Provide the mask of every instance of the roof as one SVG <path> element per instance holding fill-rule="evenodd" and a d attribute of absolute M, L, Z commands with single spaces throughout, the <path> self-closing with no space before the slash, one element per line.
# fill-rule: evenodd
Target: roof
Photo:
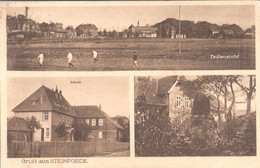
<path fill-rule="evenodd" d="M 233 30 L 224 30 L 222 31 L 226 34 L 234 34 Z"/>
<path fill-rule="evenodd" d="M 86 117 L 93 118 L 91 117 L 100 118 L 98 117 L 106 118 L 115 126 L 120 129 L 123 129 L 123 127 L 109 117 L 106 113 L 101 110 L 98 106 L 94 105 L 95 106 L 74 106 L 72 107 L 76 109 L 77 117 Z"/>
<path fill-rule="evenodd" d="M 95 105 L 91 106 L 73 106 L 73 107 L 76 111 L 78 117 L 104 117 L 102 110 L 97 106 Z"/>
<path fill-rule="evenodd" d="M 178 79 L 178 83 L 181 82 L 186 81 L 186 78 L 183 76 L 177 77 L 179 76 L 170 76 L 166 77 L 158 79 L 158 84 L 157 95 L 161 95 L 166 94 L 169 92 L 172 87 L 176 82 Z"/>
<path fill-rule="evenodd" d="M 178 77 L 179 76 L 170 76 L 166 77 L 160 79 L 156 79 L 158 80 L 158 84 L 157 95 L 161 95 L 169 93 L 168 92 L 175 83 L 177 81 Z"/>
<path fill-rule="evenodd" d="M 24 118 L 14 117 L 8 121 L 7 126 L 7 130 L 10 131 L 33 131 L 27 126 L 26 122 Z"/>
<path fill-rule="evenodd" d="M 148 26 L 136 26 L 135 28 L 137 32 L 144 32 L 149 33 L 147 32 L 156 33 L 156 29 L 152 27 Z"/>
<path fill-rule="evenodd" d="M 43 85 L 31 95 L 27 98 L 21 103 L 12 110 L 15 112 L 28 112 L 47 111 L 53 111 L 61 113 L 72 116 L 76 116 L 76 114 L 75 110 L 63 96 L 62 93 L 58 93 L 58 90 L 52 90 L 48 88 Z"/>
<path fill-rule="evenodd" d="M 141 96 L 145 96 L 145 99 L 147 104 L 156 105 L 162 105 L 167 106 L 167 101 L 162 97 L 164 96 L 158 96 L 157 93 L 157 83 L 158 79 L 150 79 L 152 80 L 148 80 L 146 84 L 146 82 L 139 82 L 137 83 L 136 92 L 136 98 Z"/>
<path fill-rule="evenodd" d="M 98 30 L 98 28 L 93 24 L 80 24 L 80 25 L 75 28 L 78 29 L 91 29 Z"/>

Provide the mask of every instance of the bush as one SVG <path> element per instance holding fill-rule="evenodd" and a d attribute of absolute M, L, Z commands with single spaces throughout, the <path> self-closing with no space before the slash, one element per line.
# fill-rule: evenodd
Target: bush
<path fill-rule="evenodd" d="M 187 112 L 178 115 L 170 121 L 170 119 L 167 115 L 151 114 L 148 111 L 145 104 L 141 105 L 137 104 L 135 114 L 135 139 L 136 155 L 139 156 L 247 156 L 256 155 L 256 119 L 254 114 L 246 116 L 242 119 L 237 118 L 230 123 L 223 123 L 217 126 L 212 116 L 197 116 L 191 115 Z M 240 119 L 240 125 L 238 122 Z"/>

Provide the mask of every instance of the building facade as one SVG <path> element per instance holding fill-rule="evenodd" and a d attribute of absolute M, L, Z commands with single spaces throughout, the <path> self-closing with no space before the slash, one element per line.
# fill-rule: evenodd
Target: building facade
<path fill-rule="evenodd" d="M 191 112 L 193 100 L 188 97 L 184 95 L 183 91 L 181 89 L 181 85 L 187 81 L 185 77 L 173 76 L 167 76 L 169 77 L 157 78 L 149 78 L 148 83 L 143 86 L 136 84 L 138 87 L 135 88 L 136 92 L 136 98 L 142 94 L 145 96 L 146 104 L 148 105 L 148 109 L 149 113 L 155 114 L 166 115 L 173 119 L 179 114 L 184 113 L 189 113 Z M 216 98 L 212 95 L 208 95 L 211 107 L 211 113 L 216 120 L 218 116 L 216 112 L 217 106 L 217 102 Z M 221 101 L 220 107 L 221 115 L 224 119 L 224 109 L 223 111 L 224 106 Z"/>
<path fill-rule="evenodd" d="M 79 24 L 81 25 L 77 26 L 75 30 L 76 30 L 76 33 L 78 37 L 86 38 L 89 37 L 94 37 L 98 36 L 98 28 L 93 24 Z"/>
<path fill-rule="evenodd" d="M 39 89 L 34 92 L 34 93 L 13 109 L 14 117 L 25 119 L 30 118 L 33 116 L 39 121 L 41 125 L 41 129 L 35 129 L 32 137 L 32 141 L 75 141 L 75 131 L 73 125 L 77 122 L 86 122 L 91 128 L 92 136 L 91 140 L 114 141 L 120 141 L 122 138 L 122 127 L 117 123 L 111 120 L 109 116 L 99 108 L 96 106 L 71 106 L 62 94 L 62 91 L 58 91 L 58 89 L 50 89 L 42 85 Z M 64 123 L 68 131 L 69 132 L 65 138 L 60 138 L 55 131 L 55 130 L 60 123 Z"/>
<path fill-rule="evenodd" d="M 146 25 L 148 26 L 138 26 L 140 25 L 136 26 L 132 25 L 128 28 L 128 37 L 134 37 L 143 38 L 141 37 L 150 38 L 156 38 L 157 36 L 156 28 L 154 28 L 150 26 Z"/>

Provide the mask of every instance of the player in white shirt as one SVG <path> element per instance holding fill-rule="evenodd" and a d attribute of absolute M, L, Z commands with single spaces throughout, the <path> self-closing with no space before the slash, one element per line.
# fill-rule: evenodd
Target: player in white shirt
<path fill-rule="evenodd" d="M 72 62 L 73 56 L 71 52 L 69 50 L 68 52 L 67 59 L 69 64 L 69 68 L 73 68 L 75 66 L 70 62 Z"/>
<path fill-rule="evenodd" d="M 42 52 L 40 52 L 38 58 L 37 58 L 39 61 L 41 69 L 42 68 L 46 67 L 44 65 L 44 56 Z"/>
<path fill-rule="evenodd" d="M 92 52 L 94 63 L 97 62 L 98 62 L 98 57 L 97 59 L 98 54 L 97 51 L 93 50 Z"/>

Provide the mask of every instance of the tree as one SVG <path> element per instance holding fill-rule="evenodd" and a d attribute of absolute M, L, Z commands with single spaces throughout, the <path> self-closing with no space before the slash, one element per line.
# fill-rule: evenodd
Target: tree
<path fill-rule="evenodd" d="M 65 125 L 64 121 L 63 123 L 59 123 L 56 127 L 55 132 L 58 136 L 59 138 L 63 138 L 65 142 L 65 140 L 66 136 L 69 132 Z"/>
<path fill-rule="evenodd" d="M 33 133 L 37 130 L 42 128 L 39 120 L 37 120 L 35 116 L 30 117 L 32 118 L 27 117 L 25 120 L 26 120 L 27 127 L 31 129 Z M 33 140 L 33 138 L 32 134 L 29 135 L 31 136 L 30 139 Z"/>
<path fill-rule="evenodd" d="M 39 120 L 37 120 L 35 116 L 30 117 L 32 118 L 27 117 L 29 118 L 26 118 L 26 122 L 28 127 L 29 127 L 34 133 L 36 129 L 41 129 L 41 125 Z"/>
<path fill-rule="evenodd" d="M 44 22 L 40 24 L 39 25 L 39 26 L 42 32 L 43 31 L 47 31 L 49 28 L 49 24 L 45 22 Z"/>
<path fill-rule="evenodd" d="M 78 141 L 86 141 L 88 137 L 88 136 L 91 132 L 91 128 L 87 123 L 83 122 L 80 122 L 76 123 L 73 127 L 75 130 L 75 140 Z"/>
<path fill-rule="evenodd" d="M 103 35 L 106 36 L 108 36 L 106 29 L 103 30 Z"/>
<path fill-rule="evenodd" d="M 253 94 L 254 92 L 255 94 L 256 88 L 256 77 L 252 75 L 248 75 L 249 79 L 248 86 L 245 86 L 247 85 L 242 82 L 247 79 L 243 76 L 241 76 L 235 80 L 235 82 L 241 89 L 246 95 L 247 97 L 247 103 L 246 114 L 249 114 L 251 111 L 251 102 Z"/>
<path fill-rule="evenodd" d="M 68 31 L 73 31 L 74 30 L 73 26 L 67 26 L 65 29 Z"/>

